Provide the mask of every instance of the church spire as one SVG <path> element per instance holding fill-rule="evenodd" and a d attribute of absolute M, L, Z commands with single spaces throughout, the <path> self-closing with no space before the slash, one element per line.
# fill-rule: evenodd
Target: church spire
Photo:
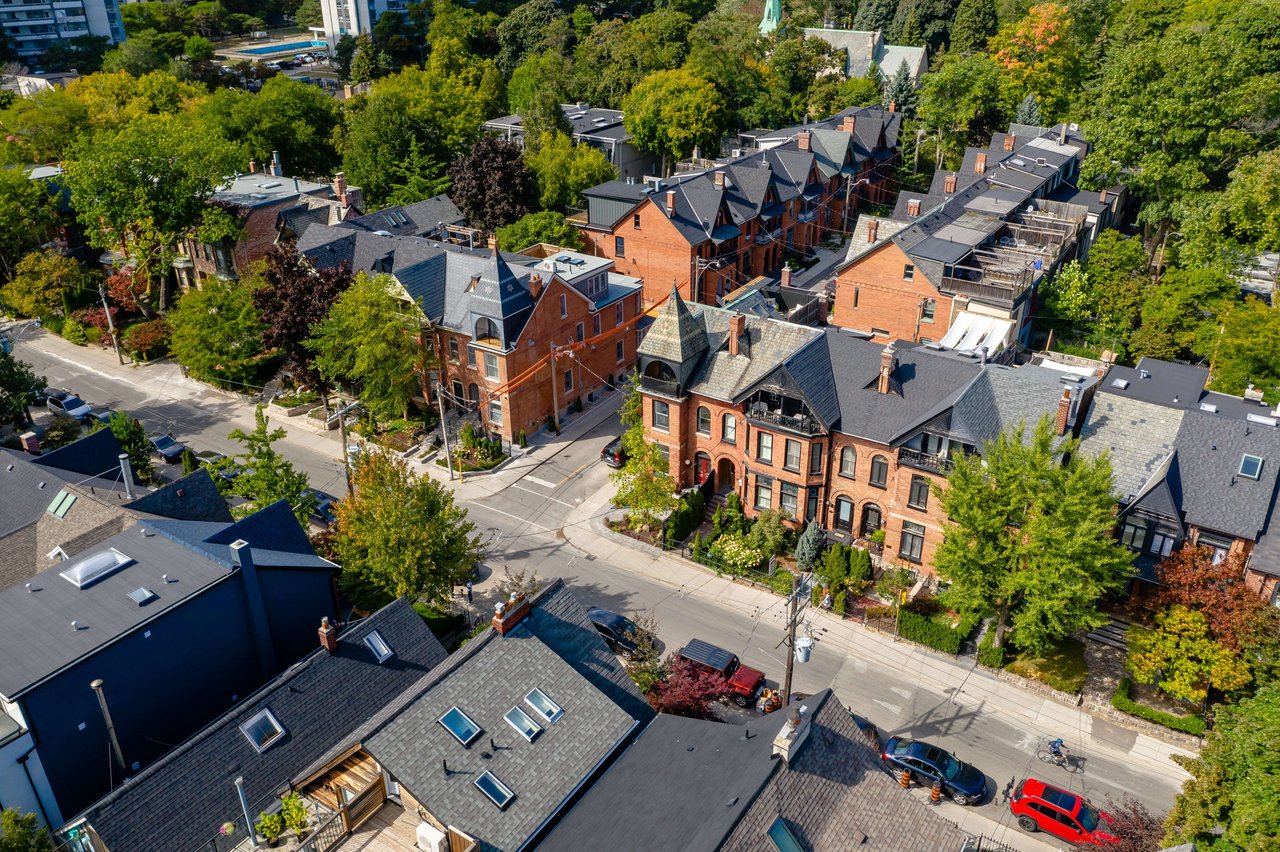
<path fill-rule="evenodd" d="M 763 15 L 759 26 L 759 30 L 762 35 L 766 35 L 775 31 L 781 26 L 782 8 L 781 0 L 765 0 Z"/>

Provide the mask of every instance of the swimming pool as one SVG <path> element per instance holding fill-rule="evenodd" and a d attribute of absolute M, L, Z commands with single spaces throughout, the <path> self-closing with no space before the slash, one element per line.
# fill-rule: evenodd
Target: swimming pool
<path fill-rule="evenodd" d="M 251 48 L 246 48 L 235 51 L 237 53 L 251 55 L 265 55 L 281 53 L 290 53 L 307 52 L 319 48 L 327 49 L 327 43 L 322 41 L 302 41 Z"/>

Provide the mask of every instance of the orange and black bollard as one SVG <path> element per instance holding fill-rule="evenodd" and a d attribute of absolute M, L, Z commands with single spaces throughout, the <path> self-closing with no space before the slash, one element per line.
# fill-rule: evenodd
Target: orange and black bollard
<path fill-rule="evenodd" d="M 909 789 L 910 785 L 911 774 L 909 770 L 903 769 L 899 776 L 899 780 L 900 786 L 904 789 Z"/>
<path fill-rule="evenodd" d="M 930 796 L 930 804 L 935 805 L 940 804 L 942 796 L 942 788 L 940 782 L 935 781 L 931 789 Z"/>

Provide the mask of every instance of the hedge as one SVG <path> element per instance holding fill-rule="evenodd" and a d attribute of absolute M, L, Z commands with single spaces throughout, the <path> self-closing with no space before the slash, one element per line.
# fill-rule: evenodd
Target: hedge
<path fill-rule="evenodd" d="M 899 611 L 898 632 L 902 637 L 954 655 L 958 654 L 961 644 L 978 623 L 979 615 L 965 615 L 954 629 L 903 608 Z"/>
<path fill-rule="evenodd" d="M 1133 701 L 1130 697 L 1131 679 L 1126 677 L 1121 680 L 1112 696 L 1111 703 L 1117 710 L 1160 725 L 1195 736 L 1204 736 L 1207 726 L 1205 721 L 1201 716 L 1195 715 L 1181 717 L 1151 708 Z"/>
<path fill-rule="evenodd" d="M 994 647 L 995 626 L 993 625 L 984 636 L 979 645 L 977 655 L 979 663 L 990 668 L 999 669 L 1004 668 L 1005 658 L 1005 647 Z"/>
<path fill-rule="evenodd" d="M 769 578 L 768 582 L 773 591 L 779 595 L 790 596 L 792 590 L 794 574 L 783 568 L 778 568 Z"/>
<path fill-rule="evenodd" d="M 677 506 L 671 513 L 666 522 L 666 540 L 668 547 L 675 547 L 692 533 L 701 523 L 705 514 L 705 499 L 701 491 L 695 490 L 687 493 L 681 497 Z"/>

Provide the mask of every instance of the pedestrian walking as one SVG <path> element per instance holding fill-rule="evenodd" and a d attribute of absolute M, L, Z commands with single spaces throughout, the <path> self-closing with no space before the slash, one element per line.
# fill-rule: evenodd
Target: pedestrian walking
<path fill-rule="evenodd" d="M 466 584 L 466 596 L 469 604 L 473 603 L 473 582 L 469 579 Z"/>

